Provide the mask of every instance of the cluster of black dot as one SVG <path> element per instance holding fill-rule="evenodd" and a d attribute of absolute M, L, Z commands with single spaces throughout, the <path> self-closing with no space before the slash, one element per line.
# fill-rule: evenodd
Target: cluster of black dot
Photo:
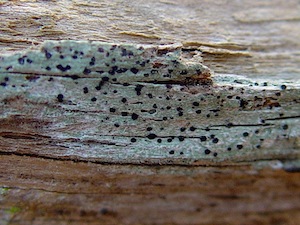
<path fill-rule="evenodd" d="M 223 99 L 219 96 L 215 96 L 219 102 L 220 108 L 210 109 L 210 113 L 204 115 L 207 119 L 213 116 L 217 117 L 225 101 L 232 100 L 239 101 L 239 106 L 241 110 L 255 103 L 255 107 L 262 107 L 269 106 L 270 110 L 273 107 L 280 107 L 280 103 L 276 102 L 277 98 L 281 96 L 281 92 L 276 92 L 274 97 L 270 98 L 270 101 L 266 103 L 265 98 L 254 96 L 252 103 L 242 97 L 245 89 L 241 88 L 241 96 L 237 96 L 229 95 L 225 97 L 228 99 Z M 82 87 L 82 93 L 87 94 L 92 93 L 102 90 L 105 85 L 111 81 L 113 82 L 117 82 L 116 74 L 120 74 L 129 71 L 133 74 L 137 74 L 140 70 L 136 67 L 126 68 L 120 68 L 113 64 L 117 59 L 112 58 L 112 65 L 106 65 L 111 67 L 107 72 L 108 76 L 103 76 L 93 90 L 86 86 Z M 161 143 L 165 140 L 169 143 L 176 139 L 180 142 L 184 142 L 187 136 L 183 135 L 166 137 L 161 137 L 154 132 L 152 127 L 147 127 L 146 130 L 148 133 L 145 137 L 150 140 L 155 140 L 159 143 Z M 168 110 L 175 109 L 177 113 L 178 117 L 183 117 L 185 113 L 183 107 L 170 104 L 163 107 L 159 108 L 157 104 L 153 104 L 153 108 L 147 111 L 148 113 L 153 114 L 160 110 Z M 139 120 L 140 116 L 138 112 L 117 111 L 119 110 L 114 107 L 109 107 L 109 113 L 117 113 L 124 117 L 129 117 L 133 120 Z M 136 95 L 138 97 L 142 95 L 152 99 L 156 97 L 162 100 L 163 96 L 155 96 L 155 93 L 143 93 L 144 85 L 138 84 L 133 87 Z M 191 107 L 197 115 L 202 114 L 204 110 L 201 107 L 201 102 L 205 102 L 205 98 L 203 97 L 196 101 L 191 102 Z M 218 144 L 220 140 L 214 135 L 202 135 L 198 137 L 201 142 L 211 141 L 212 144 Z M 88 66 L 84 68 L 82 72 L 84 75 L 88 75 L 92 72 L 92 68 L 95 64 L 97 60 L 96 57 L 92 56 Z M 55 68 L 63 73 L 67 72 L 71 70 L 71 65 L 65 65 L 59 64 L 54 66 Z M 192 125 L 188 127 L 180 127 L 179 130 L 181 133 L 188 132 L 195 132 L 198 128 Z M 30 64 L 34 62 L 26 56 L 18 58 L 18 63 L 21 65 Z M 103 48 L 99 47 L 97 52 L 105 54 L 108 58 L 112 51 L 120 46 L 113 45 L 109 51 L 105 51 Z M 126 49 L 121 47 L 120 53 L 122 57 L 130 57 L 134 55 L 132 51 Z M 244 148 L 243 142 L 234 146 L 227 147 L 227 151 L 230 151 L 234 149 L 239 150 Z M 85 53 L 78 51 L 74 51 L 74 53 L 71 57 L 75 60 L 78 60 Z M 217 158 L 218 154 L 211 149 L 206 148 L 203 152 L 206 155 L 212 155 Z M 65 97 L 63 93 L 59 93 L 56 97 L 58 103 L 65 103 Z M 52 58 L 54 53 L 44 49 L 45 58 L 48 60 Z M 161 67 L 159 64 L 155 64 L 150 74 L 155 74 L 159 72 L 155 68 Z M 6 76 L 3 81 L 1 81 L 0 86 L 6 87 L 9 80 Z M 140 67 L 144 67 L 149 60 L 135 62 Z M 31 82 L 40 78 L 37 76 L 28 76 L 27 80 Z M 120 98 L 120 103 L 128 104 L 128 99 L 124 97 Z M 248 138 L 251 134 L 247 131 L 241 134 L 243 138 Z M 90 98 L 90 102 L 97 102 L 97 97 L 96 95 Z M 167 94 L 171 88 L 172 90 L 172 84 L 166 84 Z M 138 142 L 138 138 L 130 138 L 131 143 L 135 143 Z M 52 70 L 53 65 L 49 65 L 44 68 L 48 71 Z M 163 116 L 161 121 L 166 121 L 174 117 L 170 118 L 167 116 Z M 288 124 L 284 124 L 281 129 L 288 130 Z M 288 86 L 284 85 L 281 85 L 281 90 L 286 90 Z M 172 99 L 168 94 L 165 98 L 167 102 Z M 105 74 L 101 69 L 94 72 L 101 74 Z M 78 79 L 77 75 L 71 75 L 72 80 Z M 122 126 L 118 123 L 114 123 L 114 127 L 118 128 L 118 127 Z M 177 152 L 170 150 L 168 154 L 173 155 Z M 230 123 L 226 126 L 229 128 L 234 126 L 234 124 Z M 59 57 L 64 60 L 65 56 L 62 53 Z M 264 82 L 261 86 L 268 86 L 268 82 Z M 123 86 L 132 86 L 124 82 Z M 113 90 L 113 93 L 117 94 L 118 90 Z M 255 134 L 259 134 L 259 130 L 255 130 Z M 186 71 L 181 71 L 181 74 L 186 74 Z M 54 81 L 51 76 L 48 81 Z M 173 100 L 180 102 L 181 98 Z M 149 73 L 145 73 L 144 76 L 148 77 Z M 233 91 L 233 86 L 228 89 Z M 260 144 L 255 147 L 260 149 Z M 211 131 L 208 127 L 205 131 Z M 256 83 L 253 85 L 257 86 L 260 84 Z M 178 154 L 183 155 L 182 151 Z M 102 93 L 106 95 L 107 91 Z M 108 116 L 105 120 L 109 120 Z M 170 70 L 169 73 L 174 72 Z M 10 66 L 6 69 L 9 70 Z"/>

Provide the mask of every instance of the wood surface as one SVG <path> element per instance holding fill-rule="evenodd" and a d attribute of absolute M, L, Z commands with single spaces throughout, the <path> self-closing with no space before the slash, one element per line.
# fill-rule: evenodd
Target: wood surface
<path fill-rule="evenodd" d="M 299 168 L 299 138 L 300 6 L 297 0 L 283 1 L 192 1 L 64 1 L 14 1 L 0 0 L 0 95 L 1 101 L 0 158 L 0 224 L 226 224 L 299 224 L 300 197 Z M 105 78 L 110 71 L 96 74 L 94 69 L 87 67 L 95 52 L 89 45 L 104 46 L 99 41 L 129 46 L 133 51 L 142 45 L 144 49 L 157 49 L 149 55 L 151 59 L 144 68 L 133 68 L 130 60 L 118 61 L 129 70 L 115 80 Z M 70 45 L 83 48 L 85 54 L 78 64 L 67 60 L 73 56 L 66 54 L 65 47 Z M 164 77 L 163 64 L 170 54 L 178 59 L 180 70 L 168 63 L 176 72 Z M 47 70 L 45 46 L 62 47 L 62 51 L 49 51 L 55 69 Z M 149 106 L 155 103 L 161 106 L 158 114 L 149 114 Z M 144 76 L 145 71 L 158 67 L 157 76 Z M 126 110 L 131 114 L 122 121 L 120 112 Z M 94 67 L 103 67 L 95 55 Z M 105 81 L 100 93 L 96 91 L 100 81 Z M 76 40 L 67 42 L 44 42 L 48 40 Z M 179 106 L 183 111 L 183 118 L 176 110 Z M 169 106 L 171 111 L 167 112 L 160 109 Z M 66 68 L 67 62 L 77 71 Z M 128 102 L 120 105 L 125 95 Z M 134 101 L 143 102 L 142 107 Z M 133 61 L 138 54 L 133 53 Z M 166 96 L 171 102 L 166 104 Z M 84 93 L 87 86 L 89 93 Z"/>

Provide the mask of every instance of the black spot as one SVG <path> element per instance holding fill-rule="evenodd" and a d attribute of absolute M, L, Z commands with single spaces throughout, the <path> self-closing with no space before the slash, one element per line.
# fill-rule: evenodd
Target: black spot
<path fill-rule="evenodd" d="M 288 129 L 288 125 L 286 124 L 285 123 L 282 127 L 283 130 L 287 130 Z"/>
<path fill-rule="evenodd" d="M 215 138 L 211 141 L 214 143 L 218 143 L 219 139 L 217 138 Z"/>
<path fill-rule="evenodd" d="M 233 149 L 230 147 L 228 147 L 227 150 L 230 151 Z"/>
<path fill-rule="evenodd" d="M 207 140 L 207 137 L 205 136 L 200 136 L 201 143 L 202 142 L 203 142 Z"/>
<path fill-rule="evenodd" d="M 117 123 L 114 124 L 115 127 L 119 127 L 120 125 Z"/>
<path fill-rule="evenodd" d="M 174 154 L 175 153 L 174 150 L 172 150 L 168 152 L 170 153 L 168 154 Z"/>
<path fill-rule="evenodd" d="M 48 65 L 45 69 L 48 71 L 52 70 L 51 69 Z"/>
<path fill-rule="evenodd" d="M 0 86 L 5 87 L 7 84 L 5 82 L 1 82 L 0 85 Z"/>
<path fill-rule="evenodd" d="M 134 142 L 132 143 L 136 142 L 136 138 L 131 138 L 131 142 Z"/>
<path fill-rule="evenodd" d="M 121 115 L 124 116 L 128 116 L 128 112 L 121 112 Z"/>
<path fill-rule="evenodd" d="M 55 67 L 63 72 L 67 72 L 66 71 L 71 69 L 71 66 L 68 65 L 64 67 L 60 64 Z"/>
<path fill-rule="evenodd" d="M 213 155 L 215 158 L 218 154 L 219 153 L 214 153 Z"/>
<path fill-rule="evenodd" d="M 154 128 L 151 127 L 147 127 L 147 131 L 150 131 Z"/>
<path fill-rule="evenodd" d="M 109 111 L 112 112 L 116 112 L 116 109 L 114 108 L 110 108 Z"/>
<path fill-rule="evenodd" d="M 24 57 L 18 59 L 19 64 L 23 65 L 25 60 L 24 61 Z"/>
<path fill-rule="evenodd" d="M 85 87 L 84 86 L 83 91 L 85 94 L 88 93 L 88 89 L 89 88 Z"/>
<path fill-rule="evenodd" d="M 104 51 L 104 49 L 100 47 L 98 48 L 98 52 L 99 52 L 103 53 Z"/>
<path fill-rule="evenodd" d="M 249 133 L 248 132 L 244 132 L 243 135 L 245 137 L 249 136 Z"/>
<path fill-rule="evenodd" d="M 52 56 L 52 54 L 46 50 L 45 51 L 45 55 L 46 59 L 50 59 Z"/>
<path fill-rule="evenodd" d="M 89 65 L 91 66 L 95 65 L 95 57 L 92 57 L 90 62 Z"/>
<path fill-rule="evenodd" d="M 208 149 L 207 149 L 203 152 L 207 155 L 211 153 L 212 152 Z"/>
<path fill-rule="evenodd" d="M 241 108 L 245 108 L 246 105 L 248 105 L 248 102 L 243 99 L 241 99 L 240 102 L 240 106 Z"/>
<path fill-rule="evenodd" d="M 165 122 L 168 118 L 167 117 L 163 117 L 163 119 Z"/>
<path fill-rule="evenodd" d="M 197 115 L 198 114 L 201 114 L 201 110 L 196 110 Z"/>
<path fill-rule="evenodd" d="M 131 115 L 131 117 L 133 120 L 137 120 L 139 116 L 138 114 L 134 113 Z"/>
<path fill-rule="evenodd" d="M 281 85 L 281 89 L 284 90 L 288 87 L 285 85 Z"/>
<path fill-rule="evenodd" d="M 147 135 L 147 138 L 151 139 L 155 139 L 157 136 L 157 135 L 153 133 L 149 133 L 151 134 Z"/>
<path fill-rule="evenodd" d="M 135 68 L 131 68 L 130 71 L 135 74 L 136 74 L 140 71 L 139 70 Z"/>
<path fill-rule="evenodd" d="M 58 102 L 63 102 L 63 98 L 64 98 L 63 94 L 58 94 L 57 98 Z"/>
<path fill-rule="evenodd" d="M 62 55 L 60 55 L 60 59 L 64 59 L 64 56 Z"/>
<path fill-rule="evenodd" d="M 129 69 L 125 68 L 120 68 L 115 71 L 118 73 L 123 73 L 127 71 Z"/>
<path fill-rule="evenodd" d="M 184 132 L 186 129 L 187 128 L 181 127 L 180 130 L 182 132 Z"/>
<path fill-rule="evenodd" d="M 238 150 L 239 149 L 242 149 L 243 147 L 243 145 L 237 145 Z"/>
<path fill-rule="evenodd" d="M 197 102 L 193 102 L 193 106 L 199 106 L 199 103 Z"/>
<path fill-rule="evenodd" d="M 85 67 L 84 71 L 83 69 L 83 74 L 87 75 L 91 73 L 91 70 Z"/>
<path fill-rule="evenodd" d="M 191 128 L 190 126 L 190 131 L 194 131 L 198 128 L 195 128 L 193 125 Z"/>
<path fill-rule="evenodd" d="M 97 99 L 98 98 L 94 97 L 90 100 L 93 102 L 97 101 Z"/>
<path fill-rule="evenodd" d="M 77 59 L 79 57 L 77 55 L 73 55 L 72 57 L 73 59 Z"/>
<path fill-rule="evenodd" d="M 137 95 L 141 95 L 141 91 L 144 86 L 142 85 L 136 85 L 135 90 Z"/>
<path fill-rule="evenodd" d="M 127 99 L 126 98 L 122 98 L 121 101 L 122 103 L 126 103 L 127 101 Z"/>
<path fill-rule="evenodd" d="M 178 137 L 179 141 L 184 141 L 185 137 L 181 136 Z"/>
<path fill-rule="evenodd" d="M 172 142 L 172 138 L 168 138 L 167 141 L 168 142 Z"/>
<path fill-rule="evenodd" d="M 163 141 L 161 139 L 157 139 L 157 142 L 160 143 Z"/>

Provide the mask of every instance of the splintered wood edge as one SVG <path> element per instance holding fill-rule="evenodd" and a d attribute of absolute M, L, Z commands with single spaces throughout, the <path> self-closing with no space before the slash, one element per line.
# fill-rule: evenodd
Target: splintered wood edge
<path fill-rule="evenodd" d="M 79 41 L 47 41 L 40 48 L 8 55 L 0 56 L 1 123 L 0 134 L 0 147 L 3 154 L 19 154 L 58 159 L 90 161 L 104 163 L 171 164 L 186 165 L 224 165 L 269 160 L 292 160 L 299 163 L 300 130 L 299 125 L 300 119 L 300 84 L 296 81 L 251 80 L 242 76 L 226 74 L 215 74 L 202 63 L 201 52 L 197 50 L 184 50 L 181 45 L 142 45 Z"/>

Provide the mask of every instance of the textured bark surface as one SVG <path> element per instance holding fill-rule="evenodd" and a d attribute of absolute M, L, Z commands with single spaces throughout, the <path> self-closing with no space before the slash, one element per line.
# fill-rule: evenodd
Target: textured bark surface
<path fill-rule="evenodd" d="M 299 168 L 299 123 L 300 25 L 299 2 L 295 0 L 239 1 L 200 1 L 190 0 L 167 1 L 79 1 L 0 0 L 0 176 L 0 224 L 237 224 L 299 224 L 300 197 Z M 78 64 L 70 60 L 74 55 L 51 51 L 51 70 L 46 69 L 49 65 L 43 64 L 49 55 L 42 46 L 44 40 L 71 40 L 103 41 L 113 43 L 130 43 L 130 46 L 170 44 L 169 51 L 154 51 L 154 57 L 141 69 L 120 63 L 129 70 L 115 81 L 109 69 L 97 74 L 90 63 L 98 68 L 104 66 L 93 60 L 94 51 L 88 51 Z M 164 53 L 178 54 L 185 71 L 181 68 L 165 78 L 163 62 L 156 63 L 154 59 L 166 60 Z M 146 70 L 154 68 L 160 72 L 156 75 L 144 76 Z M 84 48 L 88 43 L 69 42 Z M 116 163 L 133 163 L 136 165 L 117 165 Z M 199 68 L 190 69 L 189 62 Z M 152 164 L 173 164 L 166 167 Z M 115 163 L 105 165 L 94 162 Z"/>

